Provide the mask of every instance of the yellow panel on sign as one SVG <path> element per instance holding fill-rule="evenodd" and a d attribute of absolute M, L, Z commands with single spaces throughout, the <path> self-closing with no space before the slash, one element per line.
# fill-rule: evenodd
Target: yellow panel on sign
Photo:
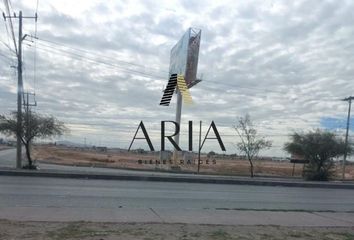
<path fill-rule="evenodd" d="M 187 87 L 186 82 L 183 75 L 178 75 L 177 78 L 177 84 L 178 88 L 181 92 L 183 100 L 185 104 L 192 104 L 192 99 L 189 91 Z"/>

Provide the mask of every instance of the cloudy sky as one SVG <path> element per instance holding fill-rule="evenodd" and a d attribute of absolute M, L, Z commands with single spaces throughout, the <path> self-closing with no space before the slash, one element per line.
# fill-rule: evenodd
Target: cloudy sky
<path fill-rule="evenodd" d="M 194 105 L 183 107 L 181 147 L 187 149 L 187 138 L 186 125 L 188 120 L 194 120 L 194 142 L 197 149 L 198 122 L 203 120 L 203 135 L 212 119 L 217 123 L 228 153 L 236 153 L 234 144 L 239 141 L 232 127 L 239 117 L 249 113 L 261 135 L 273 141 L 273 147 L 262 154 L 276 156 L 287 156 L 281 149 L 293 131 L 305 131 L 317 128 L 327 128 L 341 136 L 344 132 L 348 103 L 339 100 L 354 94 L 354 1 L 348 1 L 191 1 L 155 1 L 150 0 L 130 1 L 100 1 L 38 0 L 37 41 L 24 40 L 24 79 L 26 91 L 35 92 L 38 105 L 35 109 L 39 112 L 53 115 L 67 124 L 71 132 L 60 139 L 83 143 L 85 138 L 88 144 L 128 147 L 140 120 L 144 121 L 155 147 L 159 149 L 160 120 L 173 120 L 175 112 L 175 96 L 169 108 L 158 105 L 167 81 L 170 50 L 189 27 L 202 29 L 198 76 L 204 80 L 191 90 Z M 16 71 L 11 66 L 16 65 L 15 56 L 9 48 L 14 49 L 10 29 L 6 30 L 3 19 L 0 28 L 0 113 L 6 113 L 16 108 Z M 12 12 L 23 11 L 24 16 L 33 16 L 36 11 L 37 1 L 12 1 Z M 24 34 L 35 35 L 35 26 L 33 19 L 24 19 Z M 204 150 L 218 150 L 218 146 L 211 139 Z M 17 38 L 18 23 L 14 20 L 15 34 Z M 148 147 L 141 140 L 134 145 Z M 1 3 L 0 10 L 5 12 L 5 6 Z"/>

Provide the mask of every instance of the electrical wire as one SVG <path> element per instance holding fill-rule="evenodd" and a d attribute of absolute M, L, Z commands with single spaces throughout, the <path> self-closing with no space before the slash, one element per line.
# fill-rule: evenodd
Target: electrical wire
<path fill-rule="evenodd" d="M 86 50 L 72 47 L 65 44 L 59 43 L 58 42 L 45 39 L 41 38 L 37 38 L 37 40 L 63 47 L 76 51 L 91 55 L 102 58 L 110 60 L 112 60 L 112 58 L 108 57 L 107 56 L 98 54 L 91 51 Z M 139 64 L 134 63 L 120 60 L 115 59 L 114 61 L 117 63 L 123 64 L 131 66 L 138 67 L 146 69 L 146 66 Z M 165 72 L 167 76 L 168 72 L 169 71 L 164 71 L 157 68 L 155 68 L 149 67 L 149 69 L 160 72 Z M 163 78 L 164 78 L 164 76 L 160 76 Z"/>
<path fill-rule="evenodd" d="M 16 52 L 10 47 L 11 46 L 7 44 L 2 40 L 0 38 L 0 42 L 3 43 L 3 44 L 10 52 L 15 54 L 16 57 Z"/>
<path fill-rule="evenodd" d="M 3 42 L 4 45 L 8 48 L 9 48 L 10 52 L 14 52 L 13 51 L 10 46 L 10 35 L 7 24 L 6 23 L 6 19 L 4 19 L 4 23 L 6 31 L 7 40 L 7 44 Z M 1 10 L 4 14 L 4 11 L 2 9 Z"/>
<path fill-rule="evenodd" d="M 94 58 L 90 58 L 86 56 L 79 54 L 75 53 L 65 50 L 57 48 L 40 43 L 41 46 L 46 47 L 46 49 L 42 48 L 41 48 L 37 46 L 37 49 L 48 51 L 48 48 L 53 50 L 54 53 L 62 52 L 69 55 L 75 56 L 76 59 L 81 60 L 85 60 L 96 63 L 106 65 L 112 67 L 117 68 L 125 72 L 138 75 L 156 79 L 156 80 L 160 80 L 164 79 L 162 76 L 151 74 L 144 72 L 136 70 L 126 68 L 122 66 L 104 61 L 95 59 Z"/>
<path fill-rule="evenodd" d="M 0 52 L 0 56 L 1 56 L 7 59 L 8 62 L 9 60 L 9 64 L 13 64 L 11 62 L 15 60 L 11 58 Z"/>
<path fill-rule="evenodd" d="M 14 31 L 12 20 L 11 16 L 10 18 L 9 16 L 9 21 L 10 27 L 11 32 L 14 45 L 15 49 L 16 55 L 18 54 L 16 40 L 15 36 Z M 9 2 L 11 6 L 11 1 L 9 0 L 3 0 L 4 2 L 4 3 L 8 16 L 12 15 L 11 14 L 10 8 L 9 6 Z"/>
<path fill-rule="evenodd" d="M 46 47 L 46 49 L 41 49 L 47 51 L 48 48 L 54 50 L 51 52 L 59 52 L 57 51 L 63 52 L 66 54 L 72 55 L 76 57 L 76 59 L 83 60 L 87 60 L 102 64 L 108 65 L 114 67 L 116 67 L 126 72 L 146 76 L 144 77 L 149 77 L 153 78 L 157 80 L 164 80 L 164 77 L 159 75 L 151 74 L 144 72 L 139 71 L 130 69 L 114 64 L 113 64 L 103 61 L 91 58 L 89 58 L 86 56 L 68 51 L 63 49 L 51 46 L 41 43 L 40 45 L 44 47 Z M 261 91 L 267 93 L 268 93 L 268 90 L 264 90 L 257 88 L 245 87 L 241 87 L 235 84 L 221 83 L 214 81 L 207 80 L 206 82 L 211 82 L 217 84 L 232 86 L 236 88 L 236 89 L 240 88 L 241 89 L 249 89 Z M 295 100 L 289 99 L 286 95 L 286 93 L 278 91 L 271 91 L 271 92 L 280 94 L 281 96 L 282 97 L 293 101 Z M 336 102 L 340 99 L 327 99 L 323 100 L 320 101 L 327 101 Z M 313 99 L 313 101 L 318 101 L 317 97 L 316 99 Z M 311 101 L 311 99 L 306 99 L 306 101 Z M 39 49 L 41 48 L 36 47 Z"/>
<path fill-rule="evenodd" d="M 36 16 L 35 21 L 35 25 L 34 42 L 34 47 L 33 64 L 33 92 L 35 95 L 36 91 L 36 87 L 37 73 L 36 75 L 37 63 L 37 30 L 38 12 L 39 4 L 39 0 L 37 0 L 36 4 L 36 8 L 35 15 Z"/>
<path fill-rule="evenodd" d="M 64 49 L 41 43 L 41 47 L 42 46 L 64 52 L 68 54 L 73 55 L 77 57 L 102 64 L 109 65 L 119 68 L 127 72 L 136 74 L 140 74 L 144 76 L 151 77 L 160 80 L 165 80 L 165 77 L 161 75 L 158 75 L 131 69 L 115 64 L 110 63 L 106 61 L 99 60 L 80 54 L 68 51 Z M 242 86 L 235 84 L 210 80 L 203 80 L 203 81 L 217 85 L 231 86 L 237 89 L 245 89 L 257 91 L 266 93 L 275 93 L 280 95 L 283 97 L 288 98 L 287 93 L 282 91 L 278 91 L 269 89 L 263 89 L 259 88 Z M 37 40 L 42 41 L 71 49 L 75 51 L 79 51 L 85 53 L 87 53 L 91 55 L 100 57 L 107 58 L 106 56 L 102 56 L 85 50 L 69 47 L 64 44 L 61 44 L 57 42 L 41 39 Z M 122 61 L 117 61 L 117 63 L 121 63 L 145 68 L 145 66 Z M 320 101 L 332 102 L 336 102 L 340 100 L 339 98 L 328 98 Z M 315 98 L 313 99 L 306 99 L 306 101 L 319 101 Z M 289 100 L 296 101 L 291 99 Z M 206 86 L 201 86 L 204 87 Z"/>

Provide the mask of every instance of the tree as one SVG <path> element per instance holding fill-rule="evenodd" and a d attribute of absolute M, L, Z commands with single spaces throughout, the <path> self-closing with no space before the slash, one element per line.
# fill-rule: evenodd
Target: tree
<path fill-rule="evenodd" d="M 336 138 L 334 134 L 330 132 L 317 129 L 317 130 L 302 134 L 298 133 L 294 133 L 291 137 L 291 142 L 285 143 L 284 149 L 288 152 L 292 154 L 296 154 L 302 156 L 310 162 L 305 166 L 304 177 L 308 180 L 319 180 L 326 181 L 332 178 L 334 174 L 334 163 L 333 158 L 338 157 L 344 154 L 345 150 L 345 143 L 343 140 Z M 352 150 L 352 147 L 349 145 L 347 150 L 349 154 Z"/>
<path fill-rule="evenodd" d="M 244 117 L 239 118 L 238 123 L 235 127 L 237 133 L 241 140 L 241 142 L 237 143 L 237 147 L 241 153 L 245 154 L 250 164 L 250 176 L 254 178 L 254 171 L 253 160 L 258 154 L 260 150 L 270 148 L 273 142 L 265 140 L 265 138 L 257 136 L 257 131 L 254 127 L 250 117 L 247 113 Z"/>
<path fill-rule="evenodd" d="M 68 130 L 67 129 L 64 124 L 56 119 L 52 116 L 45 116 L 34 112 L 29 111 L 22 115 L 22 119 L 21 120 L 22 124 L 22 128 L 19 134 L 21 141 L 24 145 L 26 150 L 26 154 L 28 161 L 28 169 L 36 169 L 36 166 L 34 166 L 31 156 L 30 146 L 33 139 L 38 138 L 44 138 L 61 135 Z M 0 131 L 6 135 L 11 136 L 17 136 L 17 112 L 13 112 L 7 116 L 5 115 L 0 115 Z"/>
<path fill-rule="evenodd" d="M 214 151 L 210 151 L 207 155 L 208 158 L 214 157 L 216 154 Z"/>

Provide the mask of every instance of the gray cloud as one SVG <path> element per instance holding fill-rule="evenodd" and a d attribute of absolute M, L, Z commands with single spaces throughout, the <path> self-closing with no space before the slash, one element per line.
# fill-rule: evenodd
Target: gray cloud
<path fill-rule="evenodd" d="M 207 125 L 212 120 L 216 121 L 227 135 L 234 134 L 232 128 L 238 116 L 250 113 L 262 133 L 268 136 L 279 146 L 288 139 L 285 135 L 293 131 L 321 127 L 320 120 L 325 117 L 345 118 L 347 104 L 337 100 L 353 94 L 354 28 L 352 24 L 354 5 L 351 1 L 249 1 L 245 2 L 185 1 L 174 3 L 142 1 L 133 4 L 117 1 L 91 4 L 83 2 L 83 12 L 59 2 L 40 3 L 38 37 L 68 46 L 64 48 L 60 45 L 41 41 L 37 42 L 37 77 L 35 89 L 37 93 L 38 111 L 52 114 L 71 125 L 72 133 L 66 139 L 79 140 L 85 136 L 93 142 L 100 138 L 103 143 L 112 146 L 125 146 L 132 136 L 140 120 L 144 120 L 154 134 L 154 141 L 158 142 L 159 121 L 174 119 L 175 95 L 170 108 L 158 106 L 166 82 L 170 50 L 189 26 L 202 28 L 202 38 L 198 74 L 203 76 L 203 82 L 191 89 L 194 105 L 183 109 L 184 126 L 188 119 L 201 120 Z M 7 60 L 1 56 L 0 73 L 0 109 L 3 113 L 16 106 L 16 80 Z M 34 88 L 33 73 L 33 47 L 25 47 L 26 81 L 28 89 Z M 13 6 L 15 11 L 22 9 L 28 14 L 34 11 L 29 2 L 20 1 Z M 281 156 L 285 154 L 280 147 L 275 147 L 264 154 Z M 1 40 L 7 43 L 6 29 L 1 24 Z M 230 151 L 234 151 L 229 141 L 238 141 L 233 136 L 226 137 Z M 11 55 L 4 45 L 0 43 L 0 52 Z M 26 20 L 25 27 L 33 32 L 33 24 Z M 77 51 L 71 48 L 79 48 L 85 51 Z"/>

